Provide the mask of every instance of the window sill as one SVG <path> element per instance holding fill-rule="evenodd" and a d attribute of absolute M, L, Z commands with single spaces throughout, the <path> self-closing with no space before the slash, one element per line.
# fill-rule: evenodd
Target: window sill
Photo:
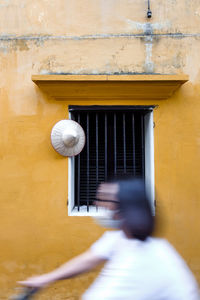
<path fill-rule="evenodd" d="M 69 211 L 69 216 L 102 216 L 105 211 L 105 208 L 98 207 L 98 211 L 95 206 L 89 206 L 89 213 L 87 210 L 87 206 L 81 206 L 80 205 L 79 212 L 77 207 L 74 207 L 72 211 L 70 213 Z"/>

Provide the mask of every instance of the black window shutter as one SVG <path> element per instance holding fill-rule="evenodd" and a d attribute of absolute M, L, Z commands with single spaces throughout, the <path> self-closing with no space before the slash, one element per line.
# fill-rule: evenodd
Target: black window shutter
<path fill-rule="evenodd" d="M 92 107 L 94 109 L 89 109 L 90 107 L 80 107 L 70 106 L 70 110 L 73 120 L 77 121 L 84 129 L 86 136 L 86 144 L 83 150 L 79 155 L 75 157 L 75 204 L 79 212 L 80 206 L 86 206 L 88 212 L 95 199 L 96 189 L 99 183 L 111 179 L 123 177 L 140 177 L 145 178 L 145 145 L 144 122 L 144 116 L 152 108 L 120 107 Z"/>

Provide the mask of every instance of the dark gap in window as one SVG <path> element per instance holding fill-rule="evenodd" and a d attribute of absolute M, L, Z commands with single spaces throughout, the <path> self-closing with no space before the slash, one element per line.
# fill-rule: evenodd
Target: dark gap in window
<path fill-rule="evenodd" d="M 107 180 L 126 176 L 129 177 L 145 177 L 145 156 L 144 149 L 145 145 L 144 124 L 144 114 L 150 111 L 140 110 L 131 110 L 95 111 L 90 110 L 86 111 L 77 111 L 73 110 L 72 114 L 72 118 L 82 126 L 86 135 L 86 144 L 83 150 L 79 155 L 75 157 L 75 184 L 74 188 L 75 194 L 75 205 L 79 210 L 81 206 L 85 206 L 88 212 L 90 205 L 94 205 L 96 190 L 99 183 Z"/>

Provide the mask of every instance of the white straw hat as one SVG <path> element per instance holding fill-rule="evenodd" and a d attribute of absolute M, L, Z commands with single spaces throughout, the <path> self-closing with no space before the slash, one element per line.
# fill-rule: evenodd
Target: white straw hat
<path fill-rule="evenodd" d="M 79 154 L 82 150 L 85 144 L 85 134 L 83 128 L 76 122 L 72 120 L 62 120 L 58 122 L 57 122 L 54 126 L 51 133 L 51 142 L 54 149 L 60 154 L 64 156 L 75 156 Z"/>

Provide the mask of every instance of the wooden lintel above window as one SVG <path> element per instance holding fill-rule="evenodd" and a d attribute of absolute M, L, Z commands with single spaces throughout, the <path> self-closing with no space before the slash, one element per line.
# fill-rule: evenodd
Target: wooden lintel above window
<path fill-rule="evenodd" d="M 135 100 L 160 100 L 167 99 L 172 96 L 175 91 L 183 84 L 188 81 L 188 75 L 32 75 L 32 81 L 43 91 L 58 100 Z"/>

